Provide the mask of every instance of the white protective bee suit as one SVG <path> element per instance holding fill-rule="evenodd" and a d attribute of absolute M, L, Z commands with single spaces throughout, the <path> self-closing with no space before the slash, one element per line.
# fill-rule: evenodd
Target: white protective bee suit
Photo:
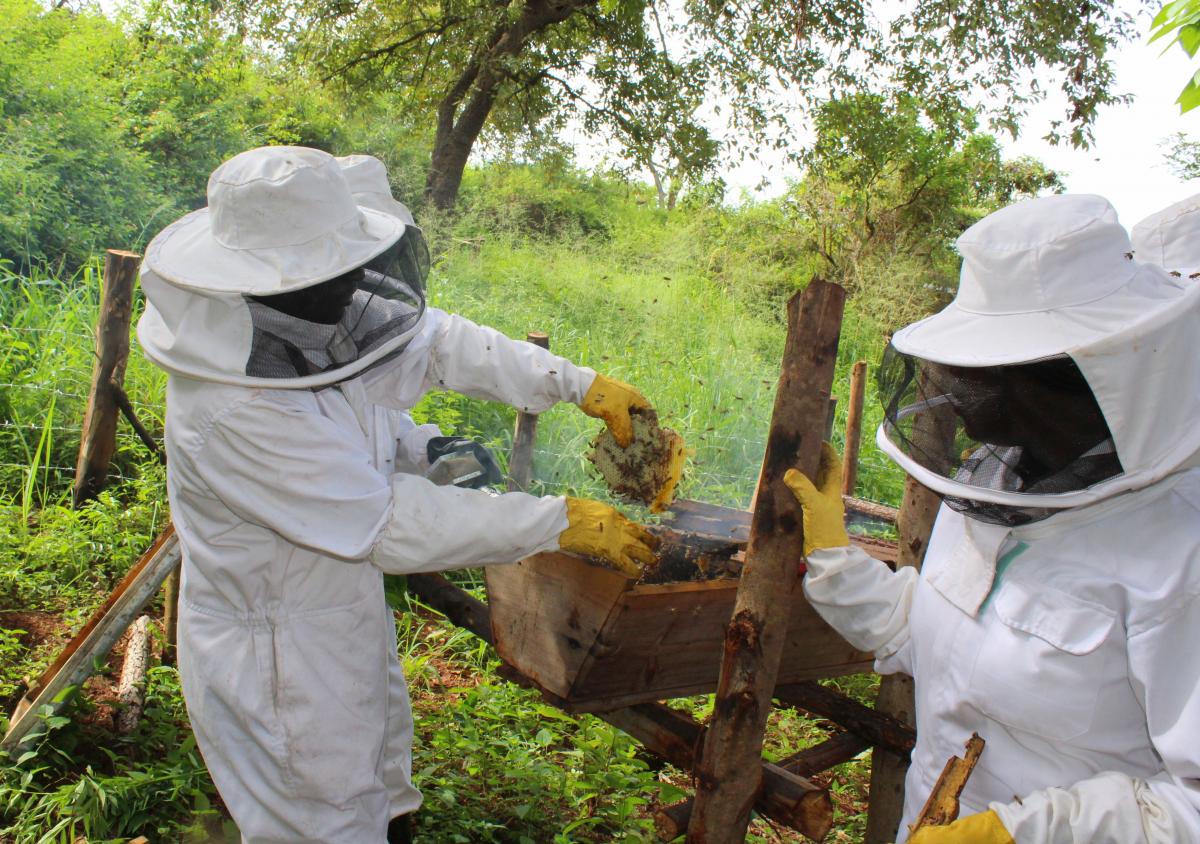
<path fill-rule="evenodd" d="M 179 669 L 196 739 L 220 793 L 247 842 L 380 844 L 389 819 L 416 809 L 422 798 L 410 781 L 411 711 L 395 647 L 394 622 L 383 595 L 382 574 L 437 570 L 511 561 L 554 547 L 567 524 L 564 500 L 435 486 L 413 470 L 421 452 L 397 442 L 413 431 L 404 414 L 429 389 L 450 389 L 538 413 L 561 401 L 580 402 L 595 377 L 594 371 L 423 304 L 424 243 L 403 219 L 356 204 L 334 158 L 315 150 L 283 147 L 245 152 L 218 168 L 209 183 L 209 206 L 166 227 L 147 248 L 141 279 L 148 303 L 137 332 L 146 355 L 169 372 L 166 429 L 169 495 L 184 557 L 179 620 Z M 300 324 L 253 300 L 335 276 L 380 258 L 336 325 Z"/>
<path fill-rule="evenodd" d="M 895 334 L 891 353 L 909 362 L 910 385 L 922 385 L 946 365 L 964 370 L 1056 361 L 1082 373 L 1111 435 L 1063 471 L 1027 489 L 1005 461 L 1013 449 L 972 443 L 960 424 L 941 464 L 911 426 L 912 419 L 952 415 L 959 399 L 927 388 L 915 402 L 890 401 L 877 441 L 913 477 L 945 498 L 921 570 L 891 571 L 852 546 L 812 552 L 803 589 L 814 607 L 855 645 L 875 652 L 880 673 L 906 672 L 915 678 L 917 741 L 907 779 L 901 842 L 946 762 L 977 731 L 987 744 L 962 796 L 963 816 L 993 809 L 1017 844 L 1119 844 L 1200 842 L 1200 539 L 1200 471 L 1191 468 L 1200 449 L 1200 354 L 1200 286 L 1128 258 L 1130 244 L 1110 205 L 1098 196 L 1060 196 L 1026 201 L 986 217 L 958 239 L 963 265 L 958 297 L 946 309 Z M 1058 408 L 1047 402 L 1036 422 L 1053 426 Z M 1023 412 L 1010 396 L 1011 413 Z"/>
<path fill-rule="evenodd" d="M 1131 228 L 1131 242 L 1136 260 L 1154 264 L 1183 277 L 1193 280 L 1200 278 L 1200 231 L 1200 194 L 1196 194 L 1148 216 Z"/>

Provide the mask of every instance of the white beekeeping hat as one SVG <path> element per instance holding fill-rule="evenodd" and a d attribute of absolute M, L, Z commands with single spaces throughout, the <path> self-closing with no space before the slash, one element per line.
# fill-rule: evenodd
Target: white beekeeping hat
<path fill-rule="evenodd" d="M 1200 357 L 1192 353 L 1200 328 L 1200 286 L 1132 258 L 1129 238 L 1108 201 L 1093 195 L 1061 195 L 1028 200 L 995 212 L 968 229 L 956 242 L 964 261 L 957 296 L 943 311 L 897 331 L 879 372 L 888 414 L 876 437 L 882 449 L 920 482 L 948 497 L 1015 507 L 1052 509 L 1077 506 L 1156 482 L 1200 453 Z M 1002 470 L 1011 469 L 1025 441 L 1009 432 L 991 438 L 971 432 L 970 408 L 955 391 L 975 390 L 974 402 L 993 402 L 1008 413 L 1026 412 L 1026 433 L 1079 418 L 1081 432 L 1086 418 L 1065 412 L 1079 397 L 1076 386 L 1100 418 L 1091 429 L 1108 429 L 1093 442 L 1074 444 L 1104 447 L 1081 455 L 1071 474 L 1027 482 L 1001 471 L 988 478 L 964 471 L 982 463 L 980 445 L 990 443 L 987 458 Z M 1043 378 L 1043 405 L 1019 412 L 1031 393 L 1014 384 L 1027 375 Z M 955 414 L 946 430 L 945 448 L 928 448 L 920 442 L 922 431 Z M 921 414 L 928 414 L 931 426 L 913 427 Z"/>
<path fill-rule="evenodd" d="M 1200 194 L 1197 194 L 1148 216 L 1133 227 L 1131 234 L 1132 247 L 1137 260 L 1154 264 L 1184 277 L 1193 278 L 1200 270 Z"/>

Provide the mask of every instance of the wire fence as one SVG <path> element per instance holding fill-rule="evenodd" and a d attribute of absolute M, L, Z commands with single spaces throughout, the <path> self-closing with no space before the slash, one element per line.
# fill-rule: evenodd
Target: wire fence
<path fill-rule="evenodd" d="M 33 465 L 38 473 L 53 472 L 59 485 L 74 474 L 75 467 L 67 464 L 79 447 L 95 339 L 93 333 L 69 327 L 0 326 L 0 333 L 24 334 L 42 345 L 41 352 L 48 360 L 60 360 L 71 367 L 44 367 L 54 371 L 54 377 L 26 380 L 12 370 L 0 369 L 0 402 L 7 390 L 23 396 L 23 418 L 0 417 L 0 444 L 16 447 L 0 450 L 0 475 L 14 476 L 23 471 L 26 481 Z M 740 436 L 718 428 L 688 432 L 688 444 L 696 452 L 687 465 L 680 492 L 690 497 L 735 506 L 747 506 L 756 486 L 766 445 L 764 438 Z M 582 454 L 570 454 L 580 443 L 544 436 L 534 451 L 534 478 L 542 492 L 560 493 L 571 489 L 602 490 Z M 145 445 L 123 418 L 117 425 L 118 450 L 131 458 L 112 468 L 109 476 L 118 481 L 132 477 L 131 461 L 152 459 Z M 160 403 L 130 396 L 130 402 L 141 421 L 150 426 L 161 446 L 161 429 L 165 407 Z M 32 415 L 39 408 L 49 408 L 53 399 L 73 403 L 68 409 L 59 405 L 52 419 Z M 48 436 L 54 439 L 54 449 L 43 449 L 36 464 L 32 459 L 39 440 Z M 511 434 L 511 426 L 495 433 L 502 442 Z"/>

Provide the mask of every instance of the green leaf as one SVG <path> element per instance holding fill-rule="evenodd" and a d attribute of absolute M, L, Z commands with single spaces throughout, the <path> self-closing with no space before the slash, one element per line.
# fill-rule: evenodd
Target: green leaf
<path fill-rule="evenodd" d="M 1199 46 L 1200 48 L 1200 27 L 1195 24 L 1189 24 L 1182 27 L 1179 31 L 1178 40 L 1181 46 L 1187 53 L 1189 57 L 1194 57 Z"/>
<path fill-rule="evenodd" d="M 1181 107 L 1181 114 L 1187 112 L 1200 105 L 1200 87 L 1194 77 L 1187 84 L 1179 96 L 1177 100 Z"/>

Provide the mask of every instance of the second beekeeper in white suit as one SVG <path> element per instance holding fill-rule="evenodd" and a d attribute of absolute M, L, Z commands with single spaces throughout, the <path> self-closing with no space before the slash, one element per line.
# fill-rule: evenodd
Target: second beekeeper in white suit
<path fill-rule="evenodd" d="M 990 215 L 965 232 L 957 243 L 964 260 L 957 298 L 944 311 L 896 332 L 878 373 L 886 420 L 877 435 L 880 447 L 918 481 L 944 497 L 921 570 L 891 570 L 846 543 L 835 455 L 828 450 L 816 487 L 794 471 L 785 478 L 803 505 L 808 570 L 804 590 L 817 610 L 855 645 L 874 652 L 880 672 L 909 672 L 915 679 L 917 742 L 907 777 L 904 819 L 896 840 L 925 844 L 1179 844 L 1200 841 L 1200 472 L 1194 468 L 1200 448 L 1200 285 L 1131 258 L 1128 236 L 1107 201 L 1095 196 L 1057 196 L 1023 202 Z M 963 818 L 948 826 L 907 831 L 948 761 L 976 731 L 987 744 L 962 796 Z"/>
<path fill-rule="evenodd" d="M 394 621 L 384 599 L 381 575 L 511 562 L 535 552 L 561 548 L 607 559 L 627 571 L 653 558 L 648 533 L 599 502 L 436 486 L 413 468 L 412 423 L 402 415 L 428 390 L 448 389 L 538 412 L 565 401 L 605 420 L 622 444 L 631 438 L 629 409 L 646 404 L 636 390 L 538 348 L 425 305 L 424 285 L 430 262 L 421 233 L 408 219 L 356 203 L 337 159 L 316 149 L 277 147 L 246 151 L 217 168 L 208 184 L 209 206 L 168 225 L 147 247 L 141 278 L 148 304 L 137 331 L 145 353 L 168 372 L 166 428 L 170 501 L 184 556 L 179 629 L 179 668 L 193 729 L 215 783 L 247 843 L 383 844 L 391 820 L 417 809 L 422 799 L 410 782 L 411 712 L 396 652 Z"/>

